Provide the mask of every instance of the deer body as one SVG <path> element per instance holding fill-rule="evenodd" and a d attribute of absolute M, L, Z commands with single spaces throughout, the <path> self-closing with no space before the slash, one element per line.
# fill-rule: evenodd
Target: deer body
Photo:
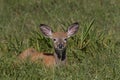
<path fill-rule="evenodd" d="M 45 36 L 52 39 L 54 46 L 54 52 L 55 50 L 54 54 L 41 52 L 37 52 L 34 48 L 29 48 L 24 51 L 18 56 L 20 58 L 18 59 L 24 60 L 28 58 L 33 62 L 42 61 L 46 66 L 50 66 L 59 65 L 66 64 L 66 54 L 67 38 L 68 38 L 73 35 L 78 31 L 78 23 L 75 23 L 73 24 L 68 28 L 67 32 L 52 32 L 51 28 L 48 26 L 44 24 L 42 24 L 40 25 L 40 29 L 41 31 L 44 35 Z"/>

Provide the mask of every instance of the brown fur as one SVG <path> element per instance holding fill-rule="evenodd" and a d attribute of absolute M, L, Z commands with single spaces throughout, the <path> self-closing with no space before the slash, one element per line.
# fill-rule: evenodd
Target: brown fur
<path fill-rule="evenodd" d="M 18 57 L 20 60 L 24 60 L 28 58 L 29 58 L 30 61 L 35 62 L 42 62 L 47 66 L 51 66 L 55 65 L 55 59 L 53 54 L 48 53 L 44 53 L 40 52 L 42 53 L 36 51 L 34 48 L 29 48 L 27 49 L 21 53 Z"/>
<path fill-rule="evenodd" d="M 54 34 L 53 32 L 52 38 L 67 38 L 67 36 L 66 32 L 55 32 Z"/>

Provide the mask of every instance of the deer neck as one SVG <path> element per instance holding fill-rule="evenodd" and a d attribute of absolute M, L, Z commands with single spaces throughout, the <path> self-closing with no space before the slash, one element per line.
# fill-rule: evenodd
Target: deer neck
<path fill-rule="evenodd" d="M 54 52 L 55 59 L 57 64 L 63 63 L 64 65 L 66 62 L 66 48 L 62 50 L 59 50 L 55 48 L 55 54 Z"/>

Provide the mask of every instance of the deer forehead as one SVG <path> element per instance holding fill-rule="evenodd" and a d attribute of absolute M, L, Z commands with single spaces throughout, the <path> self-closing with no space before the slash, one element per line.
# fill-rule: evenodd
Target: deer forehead
<path fill-rule="evenodd" d="M 65 32 L 56 32 L 52 34 L 52 38 L 57 38 L 62 39 L 63 38 L 67 38 L 67 33 Z"/>

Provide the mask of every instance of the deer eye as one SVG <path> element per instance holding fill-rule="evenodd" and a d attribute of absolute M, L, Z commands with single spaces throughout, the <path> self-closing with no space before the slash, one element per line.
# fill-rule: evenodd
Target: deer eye
<path fill-rule="evenodd" d="M 66 43 L 67 39 L 67 38 L 65 38 L 64 40 Z"/>
<path fill-rule="evenodd" d="M 56 39 L 53 39 L 53 41 L 56 41 Z"/>

